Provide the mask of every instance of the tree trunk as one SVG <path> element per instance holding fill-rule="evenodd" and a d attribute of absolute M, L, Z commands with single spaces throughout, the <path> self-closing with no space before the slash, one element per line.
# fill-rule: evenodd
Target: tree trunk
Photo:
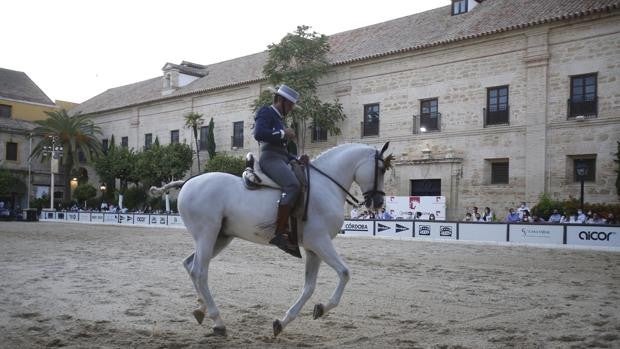
<path fill-rule="evenodd" d="M 193 127 L 194 136 L 195 140 L 196 149 L 197 161 L 197 170 L 199 175 L 201 173 L 200 166 L 200 160 L 199 151 L 200 153 L 199 143 L 197 137 L 197 127 Z"/>

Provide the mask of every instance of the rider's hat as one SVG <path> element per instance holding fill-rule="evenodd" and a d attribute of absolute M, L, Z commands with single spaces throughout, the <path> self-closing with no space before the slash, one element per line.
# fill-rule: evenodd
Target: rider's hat
<path fill-rule="evenodd" d="M 274 93 L 283 97 L 294 104 L 296 104 L 299 100 L 299 93 L 293 89 L 286 85 L 282 84 L 283 85 L 276 86 L 276 88 L 275 89 L 271 89 Z"/>

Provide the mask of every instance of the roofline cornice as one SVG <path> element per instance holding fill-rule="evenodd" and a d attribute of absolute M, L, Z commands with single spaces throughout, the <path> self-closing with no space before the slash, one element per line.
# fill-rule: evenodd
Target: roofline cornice
<path fill-rule="evenodd" d="M 59 107 L 55 104 L 47 104 L 29 101 L 21 100 L 5 97 L 4 97 L 0 95 L 0 100 L 3 100 L 8 101 L 21 103 L 35 105 L 49 107 Z"/>

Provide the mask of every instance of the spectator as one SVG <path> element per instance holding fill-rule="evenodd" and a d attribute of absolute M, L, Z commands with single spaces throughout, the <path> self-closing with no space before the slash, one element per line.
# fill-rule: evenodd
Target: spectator
<path fill-rule="evenodd" d="M 482 220 L 485 222 L 492 222 L 493 220 L 494 213 L 493 212 L 489 207 L 485 207 L 484 212 L 482 216 Z"/>
<path fill-rule="evenodd" d="M 422 219 L 422 212 L 416 212 L 415 219 L 418 220 Z"/>
<path fill-rule="evenodd" d="M 578 209 L 577 214 L 577 219 L 578 223 L 580 223 L 584 224 L 586 222 L 587 218 L 586 216 L 581 209 Z"/>
<path fill-rule="evenodd" d="M 392 216 L 383 208 L 382 207 L 380 214 L 378 218 L 380 219 L 387 220 L 391 220 L 392 218 Z"/>
<path fill-rule="evenodd" d="M 549 220 L 550 223 L 561 223 L 562 217 L 559 213 L 557 209 L 554 209 L 552 215 L 550 215 Z"/>
<path fill-rule="evenodd" d="M 468 221 L 466 222 L 472 221 L 472 216 L 470 212 L 467 212 L 465 215 L 464 219 L 462 220 L 464 221 Z"/>
<path fill-rule="evenodd" d="M 606 221 L 607 224 L 617 224 L 617 222 L 613 213 L 609 212 L 607 216 Z"/>
<path fill-rule="evenodd" d="M 479 212 L 475 212 L 474 215 L 473 220 L 477 222 L 482 222 L 482 218 L 480 213 Z"/>
<path fill-rule="evenodd" d="M 569 218 L 567 223 L 572 224 L 579 224 L 581 223 L 578 218 L 578 214 L 576 213 L 572 213 Z"/>
<path fill-rule="evenodd" d="M 435 221 L 435 215 L 431 213 L 429 216 L 429 220 L 431 221 Z"/>
<path fill-rule="evenodd" d="M 522 215 L 521 220 L 523 222 L 531 222 L 531 216 L 529 210 L 524 210 Z"/>
<path fill-rule="evenodd" d="M 561 216 L 560 223 L 565 224 L 563 223 L 568 223 L 569 221 L 569 216 L 565 213 L 567 212 L 563 212 Z"/>
<path fill-rule="evenodd" d="M 508 213 L 504 221 L 510 223 L 515 223 L 520 221 L 520 219 L 519 214 L 515 212 L 513 208 L 510 208 Z"/>
<path fill-rule="evenodd" d="M 523 220 L 523 216 L 526 210 L 527 211 L 529 216 L 529 207 L 527 207 L 526 202 L 521 202 L 521 206 L 518 208 L 517 212 L 519 216 L 520 219 Z"/>
<path fill-rule="evenodd" d="M 530 222 L 535 223 L 546 223 L 546 221 L 542 218 L 536 215 L 533 215 L 530 220 Z"/>
<path fill-rule="evenodd" d="M 359 215 L 358 211 L 356 207 L 353 207 L 350 212 L 350 218 L 353 219 L 357 219 Z"/>
<path fill-rule="evenodd" d="M 605 220 L 601 218 L 598 214 L 599 213 L 594 212 L 593 214 L 592 212 L 592 217 L 588 219 L 586 223 L 589 224 L 605 224 Z"/>
<path fill-rule="evenodd" d="M 472 214 L 472 216 L 475 217 L 478 212 L 479 214 L 478 207 L 474 206 L 473 205 L 472 211 L 473 209 Z"/>

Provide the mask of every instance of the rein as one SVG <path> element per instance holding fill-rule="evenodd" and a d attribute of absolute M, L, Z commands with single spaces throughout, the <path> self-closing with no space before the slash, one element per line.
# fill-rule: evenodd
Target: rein
<path fill-rule="evenodd" d="M 378 150 L 377 150 L 375 154 L 374 182 L 374 186 L 372 190 L 367 191 L 363 193 L 364 199 L 363 204 L 370 204 L 373 195 L 380 194 L 385 195 L 384 191 L 377 190 L 378 184 L 378 175 L 379 167 L 378 165 L 379 161 L 384 162 Z M 348 198 L 345 197 L 346 202 L 353 206 L 359 206 L 362 202 L 355 197 L 343 186 L 335 180 L 330 176 L 312 164 L 310 162 L 308 165 L 319 173 L 326 177 L 334 183 L 343 191 L 350 197 Z"/>

